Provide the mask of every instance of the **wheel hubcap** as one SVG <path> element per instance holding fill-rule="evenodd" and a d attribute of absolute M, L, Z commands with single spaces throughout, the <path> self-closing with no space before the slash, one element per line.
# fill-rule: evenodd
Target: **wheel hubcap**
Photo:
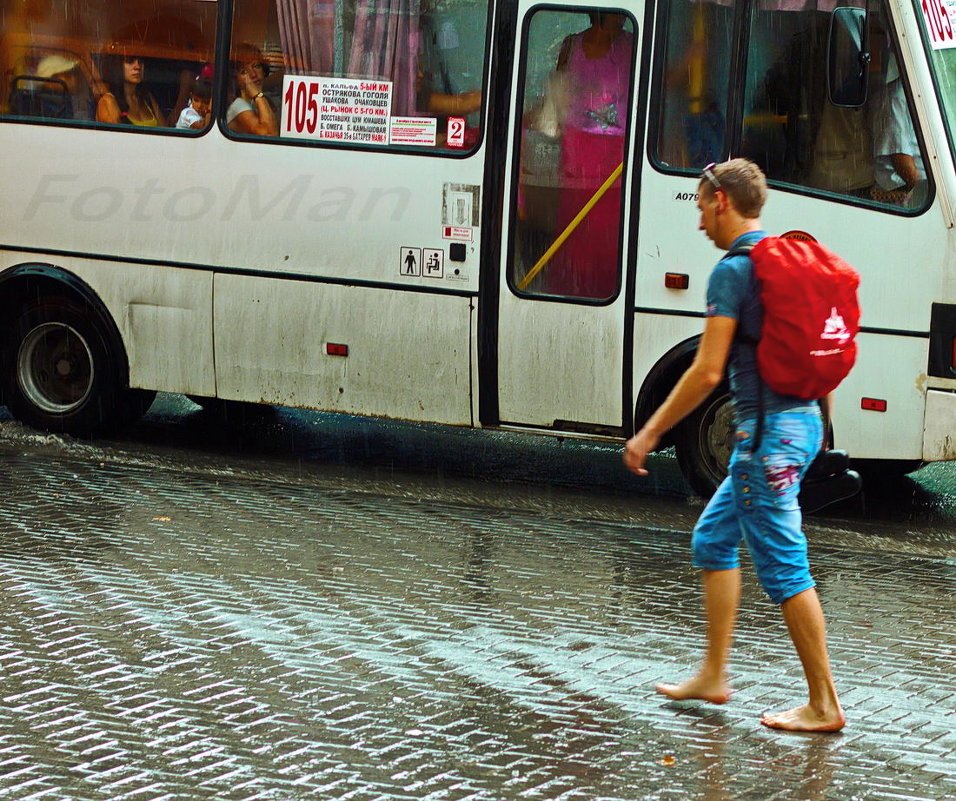
<path fill-rule="evenodd" d="M 94 377 L 93 358 L 89 347 L 84 339 L 74 328 L 62 323 L 45 323 L 36 327 L 25 336 L 19 349 L 17 365 L 17 378 L 21 390 L 28 401 L 46 413 L 65 414 L 77 409 L 91 393 Z"/>
<path fill-rule="evenodd" d="M 708 467 L 712 472 L 715 478 L 721 480 L 727 475 L 729 462 L 733 449 L 733 436 L 734 432 L 733 415 L 733 404 L 727 399 L 708 410 L 709 425 L 705 426 L 702 453 L 710 456 L 710 463 Z"/>

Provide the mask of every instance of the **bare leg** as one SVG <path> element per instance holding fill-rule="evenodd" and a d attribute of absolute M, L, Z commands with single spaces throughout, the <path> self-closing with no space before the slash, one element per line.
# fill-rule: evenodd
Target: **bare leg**
<path fill-rule="evenodd" d="M 726 665 L 733 636 L 734 625 L 741 592 L 740 570 L 736 568 L 731 570 L 701 571 L 704 591 L 704 603 L 707 621 L 707 647 L 703 664 L 696 676 L 680 684 L 658 684 L 655 688 L 657 692 L 675 700 L 699 699 L 719 704 L 727 703 L 731 695 L 731 689 L 726 677 Z"/>
<path fill-rule="evenodd" d="M 781 608 L 783 616 L 803 667 L 808 687 L 809 699 L 806 705 L 782 712 L 764 715 L 761 722 L 768 727 L 797 731 L 812 731 L 827 732 L 838 731 L 844 727 L 845 719 L 837 694 L 831 673 L 826 643 L 826 628 L 823 614 L 816 591 L 811 588 L 784 601 Z"/>

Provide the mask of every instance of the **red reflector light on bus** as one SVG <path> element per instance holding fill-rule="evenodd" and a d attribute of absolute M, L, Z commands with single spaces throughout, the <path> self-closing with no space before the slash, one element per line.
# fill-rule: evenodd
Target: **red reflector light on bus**
<path fill-rule="evenodd" d="M 326 348 L 327 355 L 348 357 L 348 345 L 346 344 L 327 343 Z"/>
<path fill-rule="evenodd" d="M 861 408 L 865 410 L 884 412 L 887 410 L 887 401 L 882 399 L 870 398 L 865 397 L 861 399 Z"/>
<path fill-rule="evenodd" d="M 665 287 L 671 289 L 688 289 L 689 285 L 689 274 L 669 273 L 665 273 Z"/>

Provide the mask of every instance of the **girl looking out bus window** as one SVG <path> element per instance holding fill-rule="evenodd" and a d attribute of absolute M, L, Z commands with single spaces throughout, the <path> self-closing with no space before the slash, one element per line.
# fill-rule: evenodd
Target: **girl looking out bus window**
<path fill-rule="evenodd" d="M 140 126 L 159 127 L 165 126 L 164 117 L 155 98 L 144 83 L 146 71 L 144 60 L 140 55 L 127 54 L 122 56 L 108 55 L 103 57 L 103 64 L 107 90 L 99 99 L 96 111 L 96 121 L 107 123 L 127 123 Z"/>

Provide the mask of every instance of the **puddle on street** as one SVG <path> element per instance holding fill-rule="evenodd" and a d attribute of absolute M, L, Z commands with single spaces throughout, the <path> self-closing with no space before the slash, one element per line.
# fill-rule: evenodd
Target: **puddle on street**
<path fill-rule="evenodd" d="M 641 479 L 623 469 L 620 443 L 463 428 L 241 404 L 227 404 L 224 411 L 204 412 L 183 396 L 161 394 L 147 417 L 126 434 L 88 444 L 104 450 L 104 458 L 130 459 L 198 470 L 216 470 L 281 480 L 314 481 L 347 489 L 474 505 L 490 505 L 574 517 L 608 519 L 671 530 L 691 531 L 704 501 L 687 490 L 672 452 L 651 456 L 649 477 Z M 939 462 L 906 476 L 868 475 L 862 495 L 807 518 L 812 542 L 932 554 L 956 554 L 956 464 Z M 0 409 L 0 441 L 32 436 Z"/>

